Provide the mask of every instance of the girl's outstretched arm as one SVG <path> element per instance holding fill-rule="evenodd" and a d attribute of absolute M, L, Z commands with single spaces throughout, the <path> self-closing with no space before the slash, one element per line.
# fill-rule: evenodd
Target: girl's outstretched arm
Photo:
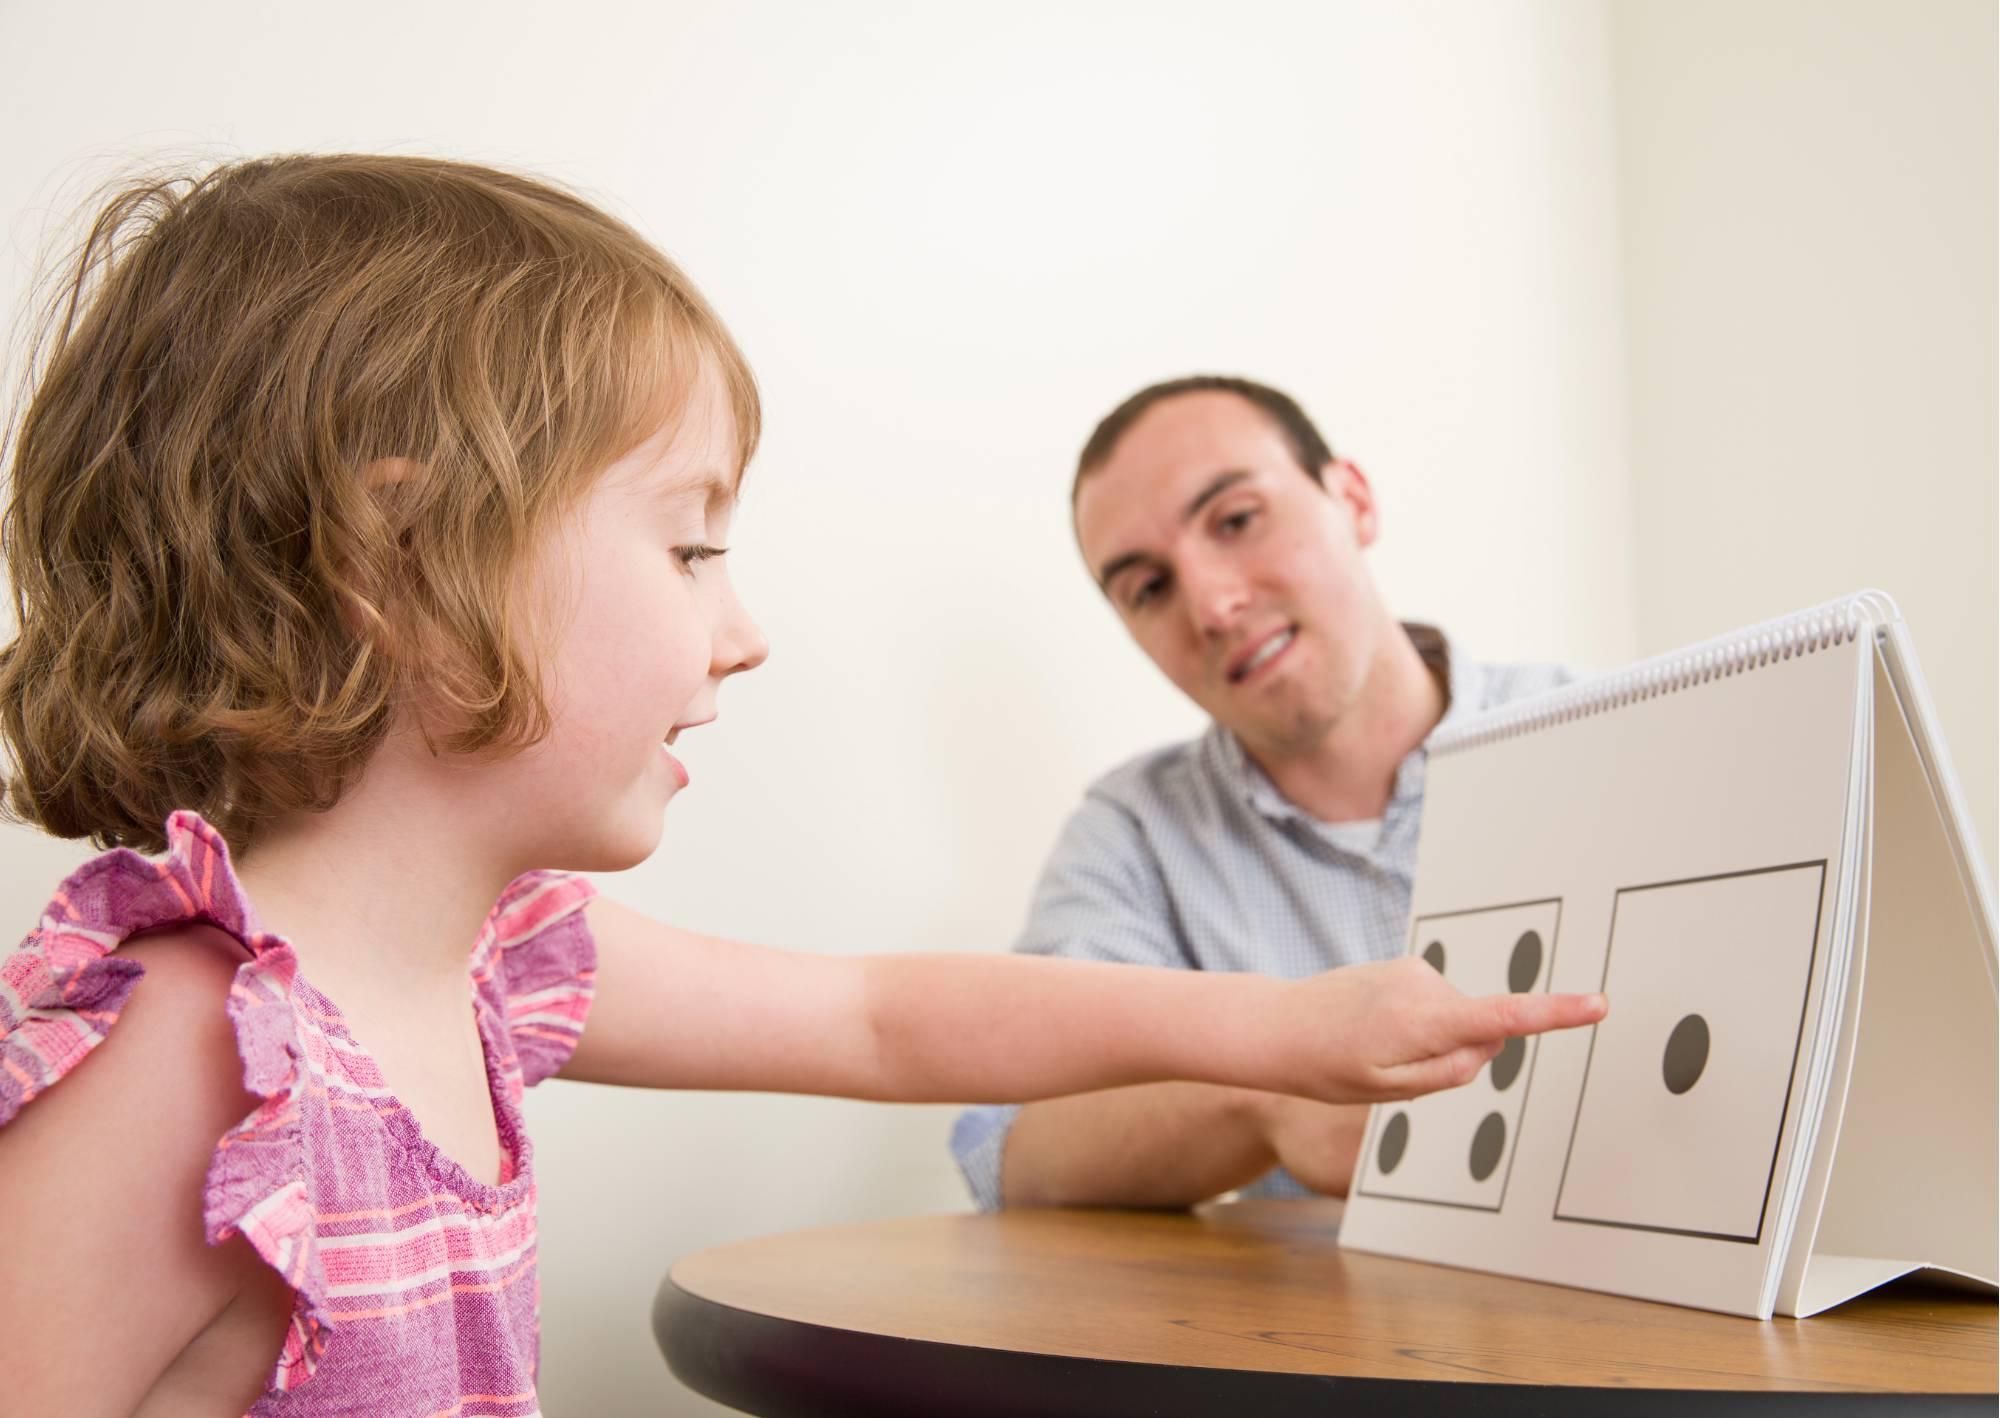
<path fill-rule="evenodd" d="M 1345 967 L 1293 983 L 1259 975 L 1173 970 L 1005 955 L 813 956 L 724 941 L 674 929 L 600 897 L 587 908 L 600 953 L 596 1001 L 565 1077 L 642 1086 L 799 1092 L 892 1101 L 1022 1101 L 1164 1079 L 1192 1079 L 1347 1103 L 1408 1097 L 1465 1082 L 1513 1035 L 1592 1023 L 1606 1012 L 1601 995 L 1516 995 L 1467 999 L 1418 959 Z"/>

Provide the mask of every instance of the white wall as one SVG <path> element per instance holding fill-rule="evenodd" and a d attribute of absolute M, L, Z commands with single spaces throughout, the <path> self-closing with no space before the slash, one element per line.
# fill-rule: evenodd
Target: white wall
<path fill-rule="evenodd" d="M 1292 389 L 1378 481 L 1388 520 L 1378 569 L 1395 601 L 1447 624 L 1483 655 L 1618 660 L 1634 645 L 1605 32 L 1596 6 L 1249 5 L 1221 26 L 1212 6 L 640 5 L 388 7 L 236 7 L 0 12 L 0 51 L 27 56 L 1 97 L 0 209 L 9 216 L 11 306 L 41 211 L 103 158 L 165 143 L 231 150 L 393 146 L 529 165 L 601 192 L 685 262 L 739 334 L 766 386 L 769 437 L 749 480 L 732 567 L 776 647 L 768 667 L 724 693 L 722 722 L 686 741 L 696 790 L 677 801 L 657 860 L 608 885 L 623 899 L 695 927 L 835 951 L 1007 945 L 1055 828 L 1092 774 L 1199 723 L 1100 609 L 1070 545 L 1065 496 L 1073 455 L 1096 417 L 1142 382 L 1201 368 L 1249 372 Z M 671 1258 L 710 1243 L 791 1227 L 963 1205 L 944 1145 L 950 1112 L 770 1098 L 647 1096 L 555 1084 L 532 1098 L 544 1197 L 545 1400 L 551 1413 L 707 1412 L 664 1374 L 647 1327 L 648 1302 Z M 0 892 L 24 916 L 76 850 L 6 830 Z"/>
<path fill-rule="evenodd" d="M 1614 9 L 1614 65 L 1628 334 L 1639 641 L 1661 649 L 1873 584 L 1894 593 L 1913 632 L 1990 866 L 1996 861 L 1996 643 L 2000 643 L 2000 581 L 1996 581 L 1996 317 L 1996 9 L 1990 0 L 1756 0 L 1678 0 L 1670 5 L 1627 0 Z"/>
<path fill-rule="evenodd" d="M 1387 525 L 1376 567 L 1394 603 L 1447 624 L 1478 654 L 1605 663 L 1671 643 L 1678 626 L 1641 614 L 1684 569 L 1653 553 L 1628 469 L 1619 166 L 1610 15 L 1601 3 L 1335 4 L 1064 6 L 629 4 L 348 5 L 331 12 L 193 0 L 180 7 L 0 8 L 0 52 L 21 56 L 0 99 L 0 208 L 10 224 L 0 295 L 16 303 L 41 217 L 71 181 L 134 149 L 398 148 L 523 164 L 588 186 L 682 259 L 737 331 L 765 383 L 769 421 L 731 564 L 776 646 L 769 666 L 725 692 L 722 721 L 686 742 L 696 789 L 674 805 L 661 854 L 607 889 L 684 924 L 829 951 L 1006 945 L 1056 826 L 1090 775 L 1198 723 L 1099 609 L 1070 547 L 1064 499 L 1072 455 L 1098 414 L 1144 381 L 1202 368 L 1250 372 L 1292 389 L 1378 483 Z M 625 1093 L 554 1084 L 530 1098 L 544 1188 L 545 1403 L 550 1413 L 708 1413 L 663 1373 L 646 1326 L 649 1297 L 674 1255 L 754 1233 L 963 1204 L 943 1143 L 950 1112 L 787 1099 Z M 0 827 L 0 895 L 24 921 L 77 849 Z M 1812 599 L 1822 588 L 1777 578 L 1758 611 Z M 1770 469 L 1751 467 L 1736 494 L 1751 502 Z M 1698 634 L 1730 623 L 1722 606 L 1688 624 Z"/>

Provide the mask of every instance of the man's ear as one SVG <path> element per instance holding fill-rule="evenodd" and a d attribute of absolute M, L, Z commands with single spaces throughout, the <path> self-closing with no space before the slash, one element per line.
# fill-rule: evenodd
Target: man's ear
<path fill-rule="evenodd" d="M 1327 463 L 1322 471 L 1322 483 L 1328 495 L 1348 509 L 1354 525 L 1357 543 L 1364 548 L 1372 545 L 1379 535 L 1379 515 L 1372 488 L 1364 473 L 1355 463 L 1343 458 L 1335 458 Z"/>

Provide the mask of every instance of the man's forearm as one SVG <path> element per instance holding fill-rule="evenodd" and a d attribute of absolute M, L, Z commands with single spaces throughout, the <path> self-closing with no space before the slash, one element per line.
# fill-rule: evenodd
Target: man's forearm
<path fill-rule="evenodd" d="M 1171 1082 L 1133 1086 L 1046 1100 L 1022 1107 L 1007 1138 L 1000 1170 L 1003 1205 L 1080 1205 L 1187 1206 L 1251 1182 L 1275 1165 L 1276 1156 L 1266 1139 L 1260 1111 L 1269 1095 L 1212 1084 Z"/>

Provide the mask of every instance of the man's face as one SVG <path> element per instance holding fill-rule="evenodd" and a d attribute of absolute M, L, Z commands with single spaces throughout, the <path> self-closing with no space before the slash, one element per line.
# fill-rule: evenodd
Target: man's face
<path fill-rule="evenodd" d="M 1174 396 L 1152 407 L 1124 434 L 1107 462 L 1082 480 L 1075 507 L 1077 537 L 1088 567 L 1135 640 L 1174 684 L 1261 757 L 1305 753 L 1317 748 L 1362 694 L 1386 618 L 1361 554 L 1377 533 L 1373 495 L 1360 471 L 1344 461 L 1326 467 L 1324 489 L 1307 476 L 1278 427 L 1259 408 L 1228 392 L 1204 391 Z"/>

